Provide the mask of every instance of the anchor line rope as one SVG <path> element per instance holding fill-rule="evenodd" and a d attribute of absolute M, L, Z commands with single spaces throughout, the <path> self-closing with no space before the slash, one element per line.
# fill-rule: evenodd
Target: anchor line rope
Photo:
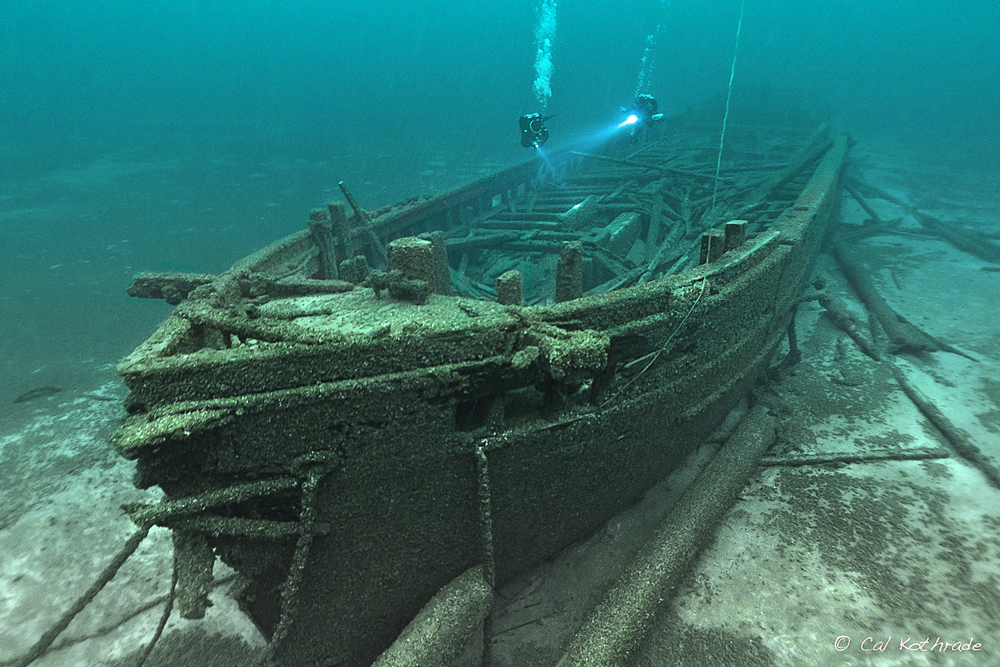
<path fill-rule="evenodd" d="M 87 591 L 77 599 L 73 605 L 31 648 L 22 658 L 15 663 L 15 667 L 26 667 L 42 656 L 55 640 L 66 628 L 79 612 L 83 610 L 115 575 L 147 536 L 152 524 L 144 523 L 129 539 Z"/>
<path fill-rule="evenodd" d="M 740 12 L 739 17 L 730 75 L 724 115 L 721 134 L 714 182 L 712 202 L 712 213 L 715 211 L 718 189 L 719 177 L 721 169 L 721 162 L 728 119 L 734 78 L 737 62 L 739 44 L 745 5 L 745 0 L 741 0 Z"/>
<path fill-rule="evenodd" d="M 134 667 L 143 667 L 155 647 L 163 632 L 170 616 L 174 605 L 178 581 L 178 575 L 177 556 L 175 551 L 173 572 L 169 591 L 166 602 L 165 607 L 156 630 L 152 638 L 146 647 L 142 655 Z"/>
<path fill-rule="evenodd" d="M 217 502 L 221 502 L 223 494 L 214 493 L 199 497 L 191 501 L 172 503 L 163 502 L 156 506 L 123 506 L 139 529 L 131 536 L 86 592 L 79 597 L 74 603 L 39 639 L 22 657 L 6 664 L 16 667 L 28 667 L 49 650 L 54 642 L 80 612 L 89 605 L 100 592 L 116 575 L 145 539 L 153 526 L 168 521 L 168 517 L 176 515 L 182 516 L 203 512 Z M 177 568 L 175 563 L 169 591 L 165 598 L 166 604 L 157 628 L 136 665 L 142 667 L 155 647 L 164 630 L 174 605 L 178 580 Z M 60 648 L 81 640 L 78 638 L 55 648 Z M 118 626 L 109 626 L 108 631 Z M 252 484 L 245 488 L 259 486 Z"/>
<path fill-rule="evenodd" d="M 615 396 L 609 397 L 599 408 L 603 408 L 618 396 L 648 370 L 665 350 L 673 339 L 681 329 L 697 307 L 705 291 L 708 279 L 708 273 L 702 278 L 702 283 L 698 295 L 692 304 L 690 309 L 681 320 L 664 343 L 654 352 L 647 356 L 652 357 L 646 365 L 641 370 L 619 389 Z M 709 247 L 708 253 L 711 257 L 711 246 L 712 240 L 710 236 L 708 243 Z"/>
<path fill-rule="evenodd" d="M 166 602 L 170 596 L 169 592 L 150 599 L 144 603 L 134 607 L 127 611 L 119 618 L 113 619 L 89 632 L 85 633 L 78 633 L 57 643 L 53 643 L 49 650 L 56 651 L 63 650 L 81 643 L 106 636 L 130 621 L 153 608 L 158 607 Z M 225 576 L 213 579 L 211 585 L 213 589 L 233 582 L 236 578 L 236 574 L 232 573 Z M 0 662 L 0 667 L 9 667 L 15 663 L 10 660 L 5 662 Z"/>

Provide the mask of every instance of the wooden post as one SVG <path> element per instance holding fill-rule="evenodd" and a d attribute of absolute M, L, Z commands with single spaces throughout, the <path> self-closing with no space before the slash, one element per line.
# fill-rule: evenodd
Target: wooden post
<path fill-rule="evenodd" d="M 712 230 L 701 235 L 701 251 L 699 265 L 709 263 L 719 258 L 724 251 L 725 237 L 723 232 L 716 230 Z"/>
<path fill-rule="evenodd" d="M 497 302 L 504 305 L 515 305 L 519 306 L 523 305 L 523 296 L 522 277 L 521 272 L 515 269 L 507 271 L 499 276 L 496 280 L 496 286 Z"/>
<path fill-rule="evenodd" d="M 562 302 L 582 297 L 582 244 L 579 240 L 563 244 L 557 267 L 555 301 Z"/>
<path fill-rule="evenodd" d="M 453 295 L 454 291 L 452 287 L 447 251 L 443 236 L 439 230 L 433 232 L 420 234 L 417 238 L 431 242 L 434 279 L 433 292 L 444 295 Z"/>
<path fill-rule="evenodd" d="M 726 223 L 725 228 L 725 232 L 724 251 L 728 252 L 739 247 L 745 242 L 747 220 L 735 220 Z"/>
<path fill-rule="evenodd" d="M 310 213 L 309 227 L 319 252 L 319 261 L 321 269 L 321 278 L 328 279 L 339 279 L 338 264 L 334 249 L 334 239 L 328 209 L 313 209 Z"/>
<path fill-rule="evenodd" d="M 387 247 L 388 270 L 400 270 L 407 279 L 424 281 L 432 288 L 435 284 L 435 277 L 432 242 L 414 237 L 405 237 L 391 242 Z"/>
<path fill-rule="evenodd" d="M 334 242 L 334 249 L 338 265 L 353 256 L 354 250 L 351 238 L 351 226 L 347 216 L 345 203 L 341 201 L 331 201 L 328 205 Z"/>

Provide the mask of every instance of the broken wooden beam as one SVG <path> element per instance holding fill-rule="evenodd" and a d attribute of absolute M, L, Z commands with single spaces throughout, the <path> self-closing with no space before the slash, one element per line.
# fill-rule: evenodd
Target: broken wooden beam
<path fill-rule="evenodd" d="M 597 196 L 593 195 L 588 195 L 585 199 L 574 206 L 560 216 L 561 221 L 569 228 L 579 230 L 592 226 L 592 219 L 597 212 L 599 207 L 599 200 Z"/>
<path fill-rule="evenodd" d="M 872 224 L 879 225 L 882 221 L 880 217 L 866 200 L 850 182 L 845 182 L 844 185 L 845 190 L 850 194 L 861 207 L 871 218 Z"/>
<path fill-rule="evenodd" d="M 876 451 L 841 452 L 819 453 L 803 453 L 769 456 L 762 458 L 758 464 L 762 467 L 784 466 L 791 467 L 830 465 L 839 465 L 860 464 L 891 461 L 909 461 L 950 458 L 950 454 L 946 449 L 939 447 L 925 447 L 908 449 L 899 447 L 892 450 Z"/>
<path fill-rule="evenodd" d="M 863 333 L 860 326 L 850 313 L 845 303 L 827 289 L 819 291 L 817 299 L 826 311 L 833 323 L 852 338 L 863 352 L 868 356 L 877 361 L 881 360 L 881 355 L 873 341 Z"/>
<path fill-rule="evenodd" d="M 371 219 L 367 212 L 361 208 L 355 199 L 344 181 L 340 181 L 338 185 L 348 203 L 351 207 L 358 219 L 363 225 L 367 225 L 370 223 Z"/>
<path fill-rule="evenodd" d="M 919 353 L 937 351 L 948 351 L 975 360 L 974 358 L 938 340 L 918 328 L 891 308 L 879 292 L 866 269 L 862 268 L 846 251 L 842 244 L 836 242 L 833 246 L 833 255 L 849 283 L 884 330 L 892 345 L 890 352 L 896 353 L 903 352 Z"/>
<path fill-rule="evenodd" d="M 665 205 L 661 197 L 657 197 L 654 202 L 651 211 L 650 220 L 646 236 L 647 252 L 646 261 L 651 260 L 657 251 L 660 240 L 660 233 L 663 222 L 663 213 Z"/>
<path fill-rule="evenodd" d="M 213 282 L 218 277 L 213 274 L 205 274 L 178 272 L 145 272 L 135 275 L 126 291 L 127 295 L 135 298 L 162 299 L 173 305 L 177 305 L 184 299 L 197 287 Z"/>
<path fill-rule="evenodd" d="M 918 409 L 938 430 L 944 437 L 950 447 L 960 456 L 981 472 L 994 488 L 1000 489 L 1000 471 L 990 457 L 985 454 L 964 429 L 958 427 L 930 400 L 909 380 L 905 372 L 894 364 L 890 364 L 890 368 L 897 383 Z"/>
<path fill-rule="evenodd" d="M 933 232 L 958 249 L 994 264 L 1000 264 L 1000 244 L 994 243 L 985 233 L 963 227 L 955 223 L 946 223 L 937 218 L 917 209 L 908 203 L 878 187 L 860 181 L 856 179 L 849 179 L 848 183 L 860 191 L 866 191 L 880 198 L 900 206 L 917 220 L 920 225 Z"/>
<path fill-rule="evenodd" d="M 635 212 L 626 212 L 620 214 L 606 227 L 601 231 L 596 240 L 597 244 L 607 248 L 612 253 L 624 258 L 640 236 L 642 225 L 641 216 Z"/>

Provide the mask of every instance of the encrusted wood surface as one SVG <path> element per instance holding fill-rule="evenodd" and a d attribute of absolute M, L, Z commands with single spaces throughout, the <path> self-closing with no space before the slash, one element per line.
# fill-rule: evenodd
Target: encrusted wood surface
<path fill-rule="evenodd" d="M 312 510 L 324 529 L 311 542 L 295 617 L 277 657 L 290 664 L 310 664 L 319 656 L 333 664 L 368 665 L 443 584 L 483 561 L 477 451 L 488 456 L 492 513 L 491 534 L 497 581 L 502 582 L 533 566 L 635 502 L 648 487 L 678 465 L 748 391 L 781 340 L 835 209 L 847 140 L 838 136 L 825 152 L 816 148 L 795 174 L 759 175 L 746 184 L 766 198 L 752 213 L 748 239 L 714 262 L 655 279 L 678 261 L 658 248 L 668 238 L 699 246 L 700 225 L 727 221 L 726 211 L 746 208 L 735 195 L 713 213 L 701 177 L 644 170 L 611 188 L 590 214 L 608 219 L 581 248 L 620 268 L 631 286 L 544 306 L 526 307 L 431 293 L 424 305 L 390 299 L 364 286 L 332 294 L 279 295 L 259 287 L 268 283 L 312 278 L 296 271 L 321 271 L 306 230 L 248 258 L 203 287 L 119 367 L 130 392 L 129 414 L 115 440 L 122 454 L 139 460 L 138 483 L 159 486 L 174 500 L 248 482 L 302 475 L 303 463 L 319 453 L 325 462 Z M 520 215 L 567 212 L 595 182 L 607 182 L 615 164 L 603 164 L 574 184 L 572 171 L 559 175 L 566 187 L 543 196 L 526 185 L 538 167 L 513 169 L 436 199 L 412 202 L 373 216 L 371 231 L 425 232 L 433 224 L 455 224 L 462 238 L 475 237 L 475 221 L 518 222 Z M 277 627 L 281 604 L 279 590 L 294 551 L 294 537 L 255 538 L 211 529 L 215 552 L 248 576 L 243 605 L 266 633 Z M 299 510 L 292 496 L 238 502 L 230 511 L 234 518 L 288 522 Z M 674 199 L 664 178 L 690 178 L 693 197 Z M 652 149 L 627 161 L 646 163 L 667 154 Z M 471 261 L 452 256 L 452 270 L 465 277 Z M 500 275 L 512 268 L 496 260 L 490 266 Z M 494 197 L 511 212 L 498 217 Z M 572 155 L 574 166 L 589 158 Z"/>

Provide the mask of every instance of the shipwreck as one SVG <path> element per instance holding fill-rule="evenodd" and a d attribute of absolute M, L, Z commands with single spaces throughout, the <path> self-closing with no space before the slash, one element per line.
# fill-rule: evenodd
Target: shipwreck
<path fill-rule="evenodd" d="M 838 204 L 849 139 L 824 125 L 774 132 L 732 130 L 724 163 L 717 163 L 718 137 L 683 119 L 668 119 L 637 142 L 623 136 L 541 157 L 443 193 L 366 212 L 350 195 L 311 212 L 303 229 L 237 262 L 221 275 L 141 274 L 129 289 L 133 296 L 168 299 L 176 309 L 118 368 L 129 391 L 126 417 L 114 440 L 118 453 L 137 462 L 136 485 L 162 488 L 167 498 L 162 504 L 127 508 L 139 524 L 169 526 L 174 534 L 178 607 L 188 618 L 204 615 L 217 557 L 238 572 L 234 595 L 269 641 L 268 658 L 284 665 L 369 666 L 441 589 L 457 590 L 480 621 L 488 615 L 490 591 L 597 529 L 679 465 L 748 392 L 781 346 Z"/>

